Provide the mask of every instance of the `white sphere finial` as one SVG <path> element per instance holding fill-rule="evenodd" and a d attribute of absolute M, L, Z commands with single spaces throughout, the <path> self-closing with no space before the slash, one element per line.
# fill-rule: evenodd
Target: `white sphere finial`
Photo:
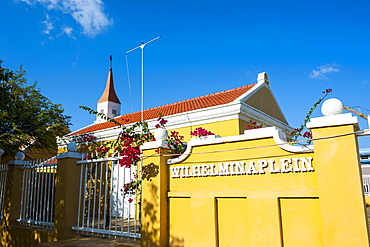
<path fill-rule="evenodd" d="M 155 129 L 154 134 L 154 138 L 155 136 L 156 141 L 163 141 L 167 139 L 168 135 L 168 133 L 166 129 L 162 128 L 157 128 L 159 129 Z"/>
<path fill-rule="evenodd" d="M 67 148 L 68 152 L 76 152 L 77 150 L 77 144 L 74 142 L 70 142 L 69 144 L 68 142 Z"/>
<path fill-rule="evenodd" d="M 25 154 L 22 152 L 17 152 L 15 155 L 15 159 L 19 161 L 23 161 L 25 157 Z"/>
<path fill-rule="evenodd" d="M 327 100 L 322 104 L 321 109 L 322 114 L 325 116 L 337 115 L 342 114 L 343 110 L 343 106 L 342 102 L 338 99 L 334 98 L 331 98 Z"/>

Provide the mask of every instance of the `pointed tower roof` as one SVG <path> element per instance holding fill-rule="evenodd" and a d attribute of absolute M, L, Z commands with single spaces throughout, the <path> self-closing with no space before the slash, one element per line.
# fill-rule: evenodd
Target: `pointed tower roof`
<path fill-rule="evenodd" d="M 114 87 L 113 77 L 112 66 L 112 56 L 110 56 L 111 65 L 109 70 L 107 80 L 105 89 L 101 97 L 98 102 L 99 103 L 105 102 L 107 101 L 114 102 L 120 104 L 121 104 L 116 94 Z"/>

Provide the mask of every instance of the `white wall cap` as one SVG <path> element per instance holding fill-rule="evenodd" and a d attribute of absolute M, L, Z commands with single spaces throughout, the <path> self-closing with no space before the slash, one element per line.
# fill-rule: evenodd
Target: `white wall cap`
<path fill-rule="evenodd" d="M 15 165 L 24 166 L 30 163 L 28 161 L 14 160 L 13 161 L 9 161 L 8 164 L 9 165 Z"/>
<path fill-rule="evenodd" d="M 84 154 L 83 153 L 73 152 L 67 152 L 63 153 L 60 153 L 56 158 L 58 159 L 73 158 L 79 159 L 83 159 Z"/>
<path fill-rule="evenodd" d="M 332 115 L 314 118 L 310 119 L 312 120 L 306 124 L 307 128 L 311 129 L 312 128 L 325 127 L 334 126 L 345 125 L 354 124 L 358 127 L 358 118 L 354 116 L 353 117 L 351 113 L 344 113 L 346 114 Z"/>
<path fill-rule="evenodd" d="M 147 142 L 145 143 L 141 146 L 140 147 L 141 150 L 146 150 L 160 148 L 167 148 L 167 146 L 168 148 L 167 141 L 159 140 L 161 141 L 157 141 Z"/>
<path fill-rule="evenodd" d="M 176 158 L 167 160 L 167 164 L 173 164 L 181 162 L 187 158 L 191 153 L 193 147 L 213 144 L 217 144 L 233 142 L 238 141 L 258 139 L 272 137 L 277 145 L 282 149 L 286 151 L 296 153 L 300 153 L 313 152 L 313 145 L 303 146 L 294 146 L 287 143 L 286 137 L 285 133 L 281 130 L 274 126 L 270 127 L 248 130 L 242 135 L 223 137 L 210 136 L 210 138 L 198 139 L 193 139 L 187 143 L 187 148 L 184 153 L 180 156 Z"/>

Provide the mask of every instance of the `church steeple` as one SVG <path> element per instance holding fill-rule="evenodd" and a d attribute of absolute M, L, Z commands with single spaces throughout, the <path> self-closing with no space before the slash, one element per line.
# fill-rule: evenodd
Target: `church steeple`
<path fill-rule="evenodd" d="M 105 89 L 102 95 L 97 104 L 97 111 L 101 113 L 103 113 L 110 118 L 113 118 L 120 115 L 120 107 L 121 103 L 118 98 L 114 88 L 113 74 L 112 67 L 112 56 L 110 56 L 110 68 L 109 70 Z M 104 122 L 105 120 L 97 116 L 97 118 L 95 122 L 96 123 Z"/>

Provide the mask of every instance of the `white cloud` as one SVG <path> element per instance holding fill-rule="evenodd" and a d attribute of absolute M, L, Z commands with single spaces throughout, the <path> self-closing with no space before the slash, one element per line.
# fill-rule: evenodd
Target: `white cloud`
<path fill-rule="evenodd" d="M 309 78 L 320 79 L 325 79 L 327 78 L 326 74 L 337 72 L 339 72 L 340 71 L 338 67 L 340 66 L 334 63 L 327 63 L 329 64 L 322 65 L 317 67 L 317 70 L 313 70 L 309 76 L 311 77 Z"/>
<path fill-rule="evenodd" d="M 45 34 L 50 34 L 50 32 L 53 28 L 54 30 L 53 24 L 50 20 L 50 18 L 48 14 L 46 14 L 46 20 L 41 23 L 45 24 L 45 28 L 42 32 Z"/>
<path fill-rule="evenodd" d="M 72 34 L 74 30 L 73 29 L 73 28 L 65 26 L 66 27 L 62 27 L 62 33 L 60 34 L 65 34 L 71 38 L 76 39 L 73 35 L 74 34 Z"/>
<path fill-rule="evenodd" d="M 108 15 L 104 12 L 104 4 L 102 0 L 20 0 L 30 5 L 34 5 L 37 3 L 39 3 L 49 10 L 58 10 L 65 14 L 69 15 L 82 27 L 83 33 L 88 36 L 93 37 L 102 32 L 109 26 L 113 25 L 113 20 L 109 19 Z"/>

